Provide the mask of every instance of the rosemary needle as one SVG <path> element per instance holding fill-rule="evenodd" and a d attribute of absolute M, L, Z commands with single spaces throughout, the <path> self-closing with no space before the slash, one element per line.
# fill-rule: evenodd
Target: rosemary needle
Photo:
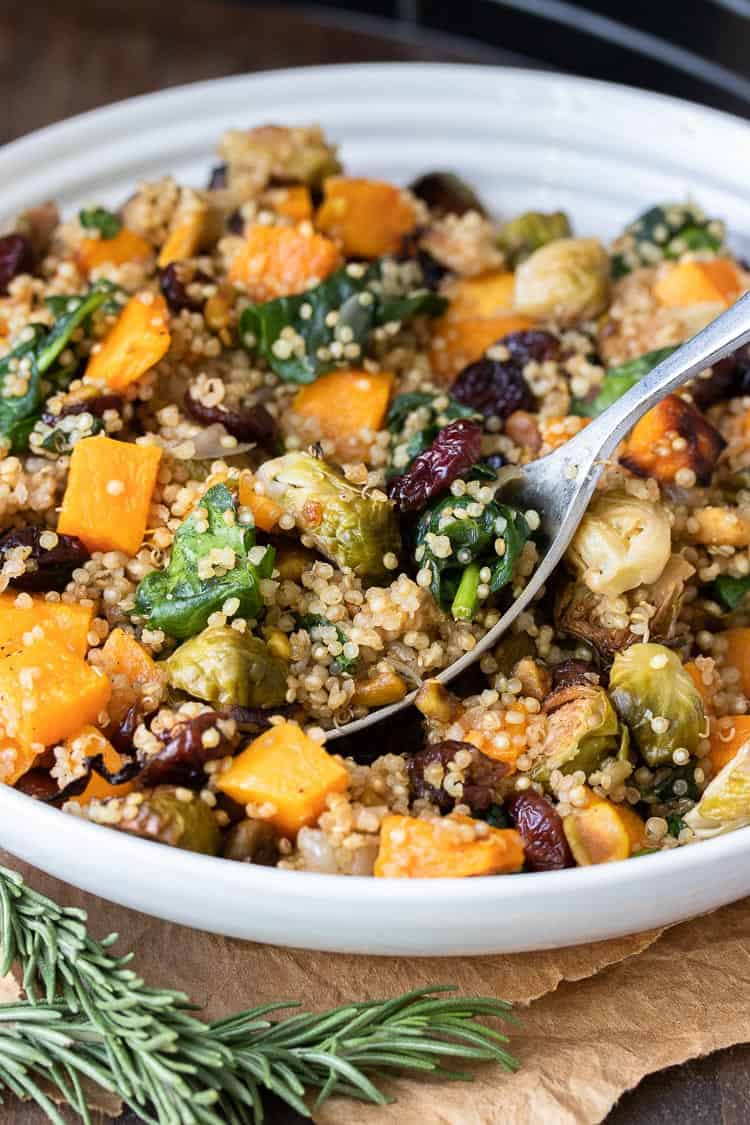
<path fill-rule="evenodd" d="M 36 1101 L 55 1125 L 65 1125 L 54 1102 L 66 1103 L 87 1123 L 91 1122 L 82 1081 L 92 1081 L 123 1100 L 143 1121 L 155 1125 L 259 1125 L 263 1120 L 262 1091 L 271 1091 L 305 1116 L 311 1115 L 306 1095 L 317 1091 L 316 1107 L 335 1093 L 382 1105 L 389 1099 L 375 1082 L 387 1071 L 470 1080 L 471 1074 L 454 1066 L 493 1061 L 509 1071 L 518 1065 L 506 1049 L 507 1036 L 484 1020 L 512 1020 L 509 1003 L 491 998 L 456 997 L 449 986 L 425 987 L 390 1000 L 355 1003 L 321 1013 L 298 1013 L 274 1020 L 268 1017 L 289 1004 L 265 1004 L 210 1023 L 193 1014 L 197 1009 L 183 992 L 152 988 L 128 966 L 133 956 L 110 953 L 116 934 L 97 942 L 87 932 L 85 911 L 60 906 L 27 886 L 19 874 L 0 866 L 0 974 L 5 975 L 16 962 L 20 967 L 26 1000 L 0 1005 L 0 1089 Z"/>

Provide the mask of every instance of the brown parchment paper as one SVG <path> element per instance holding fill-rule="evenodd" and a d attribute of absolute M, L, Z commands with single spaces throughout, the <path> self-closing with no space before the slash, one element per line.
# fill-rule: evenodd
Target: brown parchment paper
<path fill-rule="evenodd" d="M 135 966 L 152 984 L 182 988 L 213 1018 L 266 1000 L 294 999 L 310 1009 L 322 1009 L 356 999 L 383 998 L 424 984 L 453 983 L 466 993 L 492 994 L 522 1005 L 521 1026 L 512 1032 L 512 1050 L 523 1063 L 520 1073 L 509 1077 L 493 1067 L 478 1067 L 473 1085 L 395 1080 L 389 1089 L 399 1100 L 393 1107 L 357 1109 L 362 1125 L 492 1125 L 502 1122 L 566 1125 L 601 1121 L 618 1097 L 648 1073 L 726 1045 L 750 1039 L 750 900 L 664 932 L 654 931 L 608 942 L 537 953 L 457 959 L 357 957 L 256 945 L 187 929 L 109 904 L 51 878 L 0 852 L 0 862 L 19 870 L 30 884 L 59 902 L 87 909 L 91 934 L 100 937 L 114 930 L 122 936 L 119 948 L 136 950 Z M 352 1125 L 352 1103 L 332 1100 L 315 1118 L 322 1125 Z M 2 999 L 16 997 L 17 983 L 7 978 L 0 982 Z M 35 1125 L 45 1119 L 30 1107 L 24 1110 L 23 1125 Z M 93 1098 L 91 1103 L 115 1114 L 117 1107 L 108 1099 Z M 667 1037 L 653 1030 L 661 1025 L 670 1028 Z"/>

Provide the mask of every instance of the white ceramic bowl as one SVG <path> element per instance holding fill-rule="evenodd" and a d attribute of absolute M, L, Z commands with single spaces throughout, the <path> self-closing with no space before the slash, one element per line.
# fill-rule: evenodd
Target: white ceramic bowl
<path fill-rule="evenodd" d="M 465 176 L 499 214 L 533 208 L 568 210 L 578 232 L 610 236 L 649 202 L 694 197 L 711 213 L 726 217 L 739 248 L 750 248 L 750 127 L 736 118 L 654 94 L 553 74 L 484 67 L 399 64 L 333 67 L 269 73 L 205 83 L 132 100 L 47 128 L 0 151 L 0 221 L 28 205 L 54 196 L 69 210 L 89 201 L 119 203 L 139 179 L 173 172 L 179 180 L 203 185 L 219 135 L 228 127 L 319 121 L 341 145 L 348 168 L 404 182 L 426 169 L 453 168 Z M 750 828 L 710 842 L 634 861 L 561 872 L 463 880 L 375 880 L 280 871 L 209 858 L 136 839 L 81 821 L 0 785 L 0 843 L 16 855 L 77 886 L 133 908 L 210 931 L 261 941 L 327 950 L 391 954 L 470 954 L 538 949 L 612 937 L 678 920 L 750 894 Z"/>

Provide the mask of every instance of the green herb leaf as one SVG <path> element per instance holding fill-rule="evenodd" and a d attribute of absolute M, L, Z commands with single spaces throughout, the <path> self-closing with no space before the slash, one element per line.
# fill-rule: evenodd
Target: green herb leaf
<path fill-rule="evenodd" d="M 479 572 L 484 567 L 490 568 L 489 595 L 495 595 L 512 579 L 514 566 L 531 531 L 522 513 L 495 501 L 484 504 L 481 516 L 457 515 L 477 502 L 469 495 L 455 497 L 449 494 L 424 512 L 418 522 L 415 535 L 415 563 L 418 568 L 428 568 L 431 574 L 431 590 L 437 602 L 445 609 L 451 608 L 456 619 L 470 620 L 479 606 L 478 592 Z M 429 539 L 431 535 L 445 536 L 450 540 L 451 554 L 445 558 L 436 556 L 432 551 Z M 494 546 L 498 537 L 505 541 L 505 552 L 499 557 Z"/>
<path fill-rule="evenodd" d="M 275 552 L 272 547 L 267 547 L 261 563 L 252 564 L 248 556 L 255 544 L 254 528 L 238 524 L 235 497 L 223 483 L 211 486 L 201 499 L 198 512 L 193 512 L 177 530 L 169 563 L 165 570 L 151 572 L 141 581 L 136 592 L 135 613 L 147 617 L 150 627 L 164 630 L 168 635 L 181 640 L 195 635 L 205 627 L 211 614 L 220 610 L 227 598 L 238 597 L 240 604 L 238 613 L 245 618 L 258 618 L 263 606 L 259 583 L 271 576 Z M 211 552 L 233 552 L 234 565 L 227 569 L 217 561 L 212 565 Z M 217 571 L 209 577 L 200 577 L 204 568 Z M 205 510 L 206 517 L 198 515 Z"/>
<path fill-rule="evenodd" d="M 111 283 L 103 280 L 98 282 L 84 295 L 65 298 L 64 309 L 59 298 L 48 298 L 46 303 L 56 302 L 55 306 L 57 319 L 37 351 L 37 364 L 41 374 L 46 373 L 60 354 L 68 345 L 74 332 L 113 295 L 117 288 Z"/>
<path fill-rule="evenodd" d="M 750 589 L 750 575 L 742 578 L 736 578 L 726 575 L 721 575 L 714 582 L 710 588 L 716 600 L 728 610 L 734 610 L 743 600 Z"/>
<path fill-rule="evenodd" d="M 677 839 L 686 825 L 684 820 L 680 815 L 673 814 L 666 817 L 669 835 Z"/>
<path fill-rule="evenodd" d="M 82 226 L 87 229 L 95 229 L 99 231 L 102 239 L 109 240 L 117 236 L 122 228 L 122 223 L 116 214 L 102 207 L 84 209 L 79 212 L 79 220 Z"/>
<path fill-rule="evenodd" d="M 694 203 L 682 204 L 664 204 L 651 207 L 631 223 L 613 245 L 612 272 L 616 279 L 639 267 L 653 265 L 664 259 L 675 260 L 688 251 L 719 252 L 724 245 L 725 225 L 720 220 L 707 218 Z"/>
<path fill-rule="evenodd" d="M 0 867 L 0 944 L 3 975 L 18 961 L 27 1000 L 0 1005 L 0 1089 L 34 1099 L 56 1125 L 64 1125 L 49 1091 L 90 1122 L 81 1080 L 85 1078 L 118 1095 L 140 1119 L 159 1125 L 194 1122 L 203 1125 L 263 1125 L 262 1092 L 271 1091 L 307 1118 L 311 1115 L 303 1096 L 317 1089 L 317 1106 L 335 1094 L 383 1105 L 388 1100 L 376 1084 L 387 1072 L 470 1079 L 472 1074 L 455 1071 L 455 1058 L 467 1063 L 492 1062 L 511 1072 L 519 1065 L 506 1049 L 507 1037 L 485 1020 L 513 1021 L 509 1003 L 494 998 L 453 996 L 451 987 L 424 987 L 389 1000 L 354 1003 L 320 1013 L 297 1013 L 274 1022 L 267 1017 L 289 1004 L 271 1002 L 207 1024 L 194 1015 L 195 1007 L 184 993 L 150 987 L 126 965 L 131 958 L 110 952 L 117 935 L 97 941 L 87 933 L 85 911 L 64 907 L 27 887 L 17 873 Z"/>
<path fill-rule="evenodd" d="M 320 629 L 335 629 L 337 642 L 343 646 L 351 640 L 344 631 L 324 616 L 316 614 L 309 614 L 302 616 L 297 616 L 298 627 L 308 632 L 313 640 L 322 641 Z M 343 674 L 351 675 L 358 662 L 356 658 L 351 659 L 344 656 L 343 652 L 335 658 L 335 664 L 339 672 Z"/>
<path fill-rule="evenodd" d="M 608 370 L 605 376 L 598 394 L 592 402 L 580 399 L 573 400 L 571 410 L 574 415 L 595 418 L 616 401 L 655 367 L 675 351 L 676 347 L 666 347 L 642 355 Z"/>
<path fill-rule="evenodd" d="M 386 474 L 387 479 L 406 472 L 416 457 L 431 445 L 440 430 L 454 420 L 462 418 L 483 419 L 478 413 L 446 393 L 408 392 L 396 397 L 389 408 L 386 425 L 392 436 L 390 461 Z M 420 412 L 419 420 L 423 423 L 416 431 L 412 426 L 409 435 L 405 433 L 410 418 L 416 411 Z"/>
<path fill-rule="evenodd" d="M 0 361 L 0 438 L 12 454 L 23 452 L 27 447 L 29 436 L 40 414 L 42 406 L 41 378 L 36 359 L 36 351 L 46 334 L 46 329 L 39 325 L 31 325 L 28 330 L 29 339 L 20 344 Z M 15 379 L 25 378 L 26 387 L 22 394 L 13 394 Z"/>
<path fill-rule="evenodd" d="M 418 315 L 438 315 L 448 305 L 444 299 L 426 290 L 384 295 L 381 279 L 385 259 L 366 266 L 359 264 L 345 266 L 306 292 L 246 307 L 240 318 L 240 339 L 248 350 L 265 358 L 273 370 L 285 381 L 301 384 L 310 383 L 324 372 L 354 362 L 343 351 L 347 345 L 358 345 L 360 358 L 366 351 L 373 328 L 388 322 L 408 320 Z"/>

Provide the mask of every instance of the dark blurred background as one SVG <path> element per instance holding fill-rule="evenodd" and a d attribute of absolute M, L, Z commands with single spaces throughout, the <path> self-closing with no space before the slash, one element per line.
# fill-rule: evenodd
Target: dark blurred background
<path fill-rule="evenodd" d="M 107 102 L 184 82 L 274 67 L 377 60 L 453 60 L 544 67 L 652 88 L 750 117 L 750 0 L 587 0 L 581 4 L 560 0 L 331 0 L 326 4 L 253 3 L 249 0 L 22 0 L 0 0 L 0 143 L 51 122 Z"/>

